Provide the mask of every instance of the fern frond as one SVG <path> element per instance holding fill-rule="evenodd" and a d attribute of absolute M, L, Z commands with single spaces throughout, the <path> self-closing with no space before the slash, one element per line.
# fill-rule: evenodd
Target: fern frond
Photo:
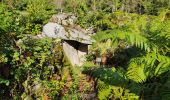
<path fill-rule="evenodd" d="M 127 74 L 126 74 L 129 79 L 131 79 L 136 82 L 139 83 L 145 82 L 148 78 L 150 78 L 158 76 L 170 70 L 170 58 L 166 56 L 158 54 L 153 52 L 154 53 L 149 53 L 145 56 L 136 58 L 131 60 L 131 61 L 128 68 Z"/>
<path fill-rule="evenodd" d="M 97 41 L 95 42 L 100 42 L 105 40 L 110 39 L 114 40 L 117 36 L 117 32 L 116 31 L 118 30 L 108 30 L 106 31 L 102 31 L 98 32 L 93 38 Z"/>
<path fill-rule="evenodd" d="M 123 40 L 127 43 L 129 44 L 127 45 L 133 45 L 140 48 L 140 49 L 150 52 L 150 51 L 155 49 L 157 50 L 156 46 L 153 43 L 149 42 L 149 40 L 145 37 L 140 34 L 136 33 L 135 33 L 132 31 L 121 30 L 117 29 L 113 29 L 113 30 L 104 31 L 100 32 L 94 36 L 94 39 L 98 42 L 107 41 L 105 40 L 111 39 L 113 43 L 112 44 L 114 44 L 114 42 L 121 41 L 119 40 Z"/>
<path fill-rule="evenodd" d="M 97 88 L 98 86 L 98 92 L 99 90 L 98 94 L 98 98 L 101 100 L 106 100 L 110 97 L 108 96 L 111 95 L 112 91 L 112 87 L 110 85 L 106 84 L 103 82 L 99 80 L 98 84 Z"/>
<path fill-rule="evenodd" d="M 148 39 L 143 36 L 139 34 L 129 33 L 131 32 L 126 32 L 125 35 L 126 38 L 124 39 L 132 45 L 136 45 L 135 46 L 145 50 L 146 51 L 150 52 L 153 45 L 154 44 L 151 44 L 148 40 Z"/>
<path fill-rule="evenodd" d="M 155 75 L 159 75 L 170 70 L 170 58 L 166 56 L 158 55 L 158 59 L 159 63 L 155 70 Z"/>
<path fill-rule="evenodd" d="M 144 69 L 144 65 L 138 65 L 137 63 L 133 62 L 131 63 L 130 64 L 128 70 L 126 75 L 127 75 L 128 78 L 138 83 L 141 83 L 146 81 L 147 77 L 147 75 L 145 73 Z"/>
<path fill-rule="evenodd" d="M 123 87 L 116 86 L 112 85 L 106 84 L 102 81 L 99 80 L 98 85 L 98 92 L 99 90 L 98 95 L 99 100 L 103 100 L 114 99 L 129 100 L 135 100 L 139 99 L 139 96 L 134 93 L 131 93 L 131 91 L 127 89 L 126 89 Z"/>

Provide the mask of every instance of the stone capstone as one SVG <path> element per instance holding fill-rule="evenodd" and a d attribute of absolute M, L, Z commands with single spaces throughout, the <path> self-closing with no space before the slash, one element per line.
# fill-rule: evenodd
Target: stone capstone
<path fill-rule="evenodd" d="M 77 18 L 72 14 L 66 14 L 65 13 L 61 14 L 53 15 L 51 19 L 50 18 L 50 22 L 46 24 L 43 28 L 43 30 L 42 35 L 47 37 L 54 38 L 60 38 L 66 40 L 73 40 L 77 41 L 81 43 L 90 44 L 92 44 L 92 39 L 91 41 L 90 35 L 94 32 L 90 31 L 92 30 L 92 28 L 84 29 L 78 25 L 75 24 L 75 22 Z"/>
<path fill-rule="evenodd" d="M 66 40 L 73 40 L 77 41 L 81 43 L 90 44 L 92 44 L 92 41 L 90 36 L 84 33 L 86 32 L 83 30 L 79 30 L 72 27 L 63 27 L 62 25 L 55 23 L 50 22 L 46 24 L 43 28 L 43 30 L 42 35 L 47 37 L 54 38 L 60 38 Z"/>

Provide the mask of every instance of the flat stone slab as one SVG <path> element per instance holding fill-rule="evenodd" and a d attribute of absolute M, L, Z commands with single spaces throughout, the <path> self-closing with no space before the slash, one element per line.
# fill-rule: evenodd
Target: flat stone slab
<path fill-rule="evenodd" d="M 42 35 L 47 37 L 54 38 L 59 38 L 65 40 L 72 40 L 77 41 L 81 43 L 88 44 L 92 44 L 92 41 L 90 36 L 85 33 L 83 33 L 83 31 L 78 30 L 78 29 L 66 27 L 66 28 L 61 25 L 57 23 L 54 23 L 50 22 L 46 24 L 43 28 L 43 30 Z"/>

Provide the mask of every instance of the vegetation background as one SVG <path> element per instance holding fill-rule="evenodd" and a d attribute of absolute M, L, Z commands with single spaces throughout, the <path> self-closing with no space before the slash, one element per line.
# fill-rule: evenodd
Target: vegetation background
<path fill-rule="evenodd" d="M 109 99 L 114 100 L 136 100 L 140 99 L 145 100 L 170 100 L 170 71 L 169 73 L 170 65 L 170 0 L 0 0 L 0 99 L 4 100 L 8 100 L 12 99 L 17 100 L 31 100 L 38 99 L 42 100 L 71 99 L 75 100 L 82 99 L 86 99 L 86 95 L 95 94 L 94 99 L 98 99 L 105 100 Z M 30 35 L 34 35 L 41 34 L 42 26 L 45 25 L 53 14 L 61 13 L 62 12 L 75 14 L 78 18 L 77 24 L 84 28 L 92 27 L 96 33 L 93 37 L 96 41 L 92 46 L 87 57 L 87 62 L 81 67 L 71 66 L 67 60 L 63 52 L 62 47 L 60 44 L 61 39 L 50 39 L 46 38 L 37 40 L 31 38 Z M 107 57 L 107 63 L 101 66 L 93 63 L 94 56 Z"/>

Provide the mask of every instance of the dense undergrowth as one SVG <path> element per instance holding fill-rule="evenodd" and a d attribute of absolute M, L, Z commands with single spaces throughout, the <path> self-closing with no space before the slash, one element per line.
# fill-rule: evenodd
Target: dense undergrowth
<path fill-rule="evenodd" d="M 113 100 L 136 100 L 141 99 L 152 100 L 170 100 L 170 75 L 169 71 L 170 67 L 170 4 L 169 0 L 1 0 L 0 3 L 0 99 L 5 100 L 11 99 L 18 100 L 22 99 L 27 100 L 41 99 L 46 100 L 50 99 L 54 100 L 59 99 L 65 99 L 63 100 L 73 99 L 77 100 L 82 99 L 86 100 L 90 99 Z M 78 18 L 77 24 L 78 24 L 85 28 L 92 27 L 96 34 L 93 37 L 95 40 L 90 49 L 87 61 L 82 67 L 71 66 L 64 54 L 60 39 L 51 39 L 47 38 L 41 39 L 35 39 L 31 38 L 31 35 L 41 34 L 42 26 L 47 23 L 50 18 L 53 14 L 60 13 L 61 11 L 74 13 Z M 95 57 L 106 58 L 100 64 L 95 62 Z"/>

